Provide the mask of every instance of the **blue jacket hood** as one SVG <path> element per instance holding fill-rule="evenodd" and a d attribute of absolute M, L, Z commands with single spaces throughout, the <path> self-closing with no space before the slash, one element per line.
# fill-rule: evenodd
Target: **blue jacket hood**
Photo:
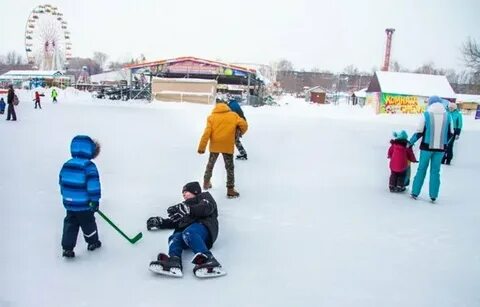
<path fill-rule="evenodd" d="M 92 159 L 94 156 L 96 145 L 92 139 L 88 136 L 84 135 L 76 135 L 72 140 L 70 150 L 71 150 L 71 154 L 73 158 L 77 158 Z"/>
<path fill-rule="evenodd" d="M 428 104 L 429 106 L 435 103 L 441 103 L 442 101 L 440 97 L 433 95 L 435 96 L 430 96 L 428 99 Z"/>

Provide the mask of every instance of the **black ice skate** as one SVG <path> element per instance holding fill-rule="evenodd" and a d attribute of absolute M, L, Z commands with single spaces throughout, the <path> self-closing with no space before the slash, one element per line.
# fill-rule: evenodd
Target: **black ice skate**
<path fill-rule="evenodd" d="M 153 272 L 158 274 L 176 277 L 183 277 L 181 259 L 180 257 L 176 256 L 169 257 L 168 255 L 161 253 L 157 256 L 157 261 L 152 261 L 149 266 L 149 270 Z"/>
<path fill-rule="evenodd" d="M 226 275 L 226 271 L 224 271 L 222 267 L 218 261 L 211 255 L 206 255 L 202 253 L 196 253 L 191 263 L 195 264 L 193 271 L 196 277 L 203 278 L 218 277 Z"/>
<path fill-rule="evenodd" d="M 236 160 L 247 160 L 247 154 L 241 154 L 236 156 Z"/>

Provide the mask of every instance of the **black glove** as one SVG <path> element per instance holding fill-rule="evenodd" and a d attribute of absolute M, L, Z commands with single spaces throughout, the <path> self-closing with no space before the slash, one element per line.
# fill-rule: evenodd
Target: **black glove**
<path fill-rule="evenodd" d="M 97 212 L 99 209 L 99 203 L 97 200 L 96 202 L 92 201 L 91 203 L 90 201 L 90 210 L 94 212 Z"/>
<path fill-rule="evenodd" d="M 184 217 L 190 214 L 190 210 L 189 206 L 184 203 L 179 203 L 179 204 L 169 207 L 167 210 L 169 217 L 172 221 L 176 222 L 180 220 Z"/>
<path fill-rule="evenodd" d="M 160 217 L 150 217 L 147 221 L 147 230 L 151 231 L 154 227 L 155 228 L 159 229 L 162 224 L 163 224 L 163 219 Z"/>

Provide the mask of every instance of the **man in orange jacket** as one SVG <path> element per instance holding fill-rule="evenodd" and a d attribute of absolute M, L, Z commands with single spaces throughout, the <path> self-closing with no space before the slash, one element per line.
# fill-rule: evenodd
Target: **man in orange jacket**
<path fill-rule="evenodd" d="M 207 144 L 210 142 L 209 147 L 210 154 L 204 176 L 203 188 L 208 191 L 212 186 L 210 180 L 212 176 L 213 168 L 220 153 L 222 154 L 227 172 L 227 197 L 232 198 L 238 197 L 239 193 L 235 190 L 234 173 L 234 164 L 233 159 L 236 129 L 240 130 L 241 135 L 245 134 L 248 128 L 247 122 L 229 108 L 226 100 L 217 97 L 217 103 L 211 114 L 207 119 L 207 124 L 198 147 L 198 153 L 201 154 L 205 153 Z"/>

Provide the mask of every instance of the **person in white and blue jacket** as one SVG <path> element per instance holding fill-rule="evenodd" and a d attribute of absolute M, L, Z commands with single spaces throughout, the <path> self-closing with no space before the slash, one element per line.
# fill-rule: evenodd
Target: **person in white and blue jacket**
<path fill-rule="evenodd" d="M 412 186 L 411 196 L 416 199 L 420 193 L 423 185 L 427 170 L 430 164 L 429 196 L 433 202 L 438 198 L 440 183 L 440 172 L 441 164 L 447 145 L 453 134 L 451 119 L 441 99 L 437 96 L 431 96 L 428 100 L 428 105 L 426 110 L 421 117 L 415 134 L 413 134 L 409 142 L 411 147 L 421 138 L 419 165 Z"/>
<path fill-rule="evenodd" d="M 99 202 L 101 195 L 101 188 L 98 170 L 96 166 L 91 160 L 96 158 L 100 152 L 100 144 L 86 135 L 77 135 L 72 140 L 70 147 L 72 158 L 65 162 L 59 174 L 59 182 L 64 206 L 66 210 L 66 216 L 64 220 L 62 242 L 63 252 L 63 256 L 69 258 L 75 257 L 74 248 L 76 244 L 79 229 L 81 227 L 89 252 L 102 246 L 99 240 L 97 226 L 95 221 L 94 212 L 98 210 Z"/>

